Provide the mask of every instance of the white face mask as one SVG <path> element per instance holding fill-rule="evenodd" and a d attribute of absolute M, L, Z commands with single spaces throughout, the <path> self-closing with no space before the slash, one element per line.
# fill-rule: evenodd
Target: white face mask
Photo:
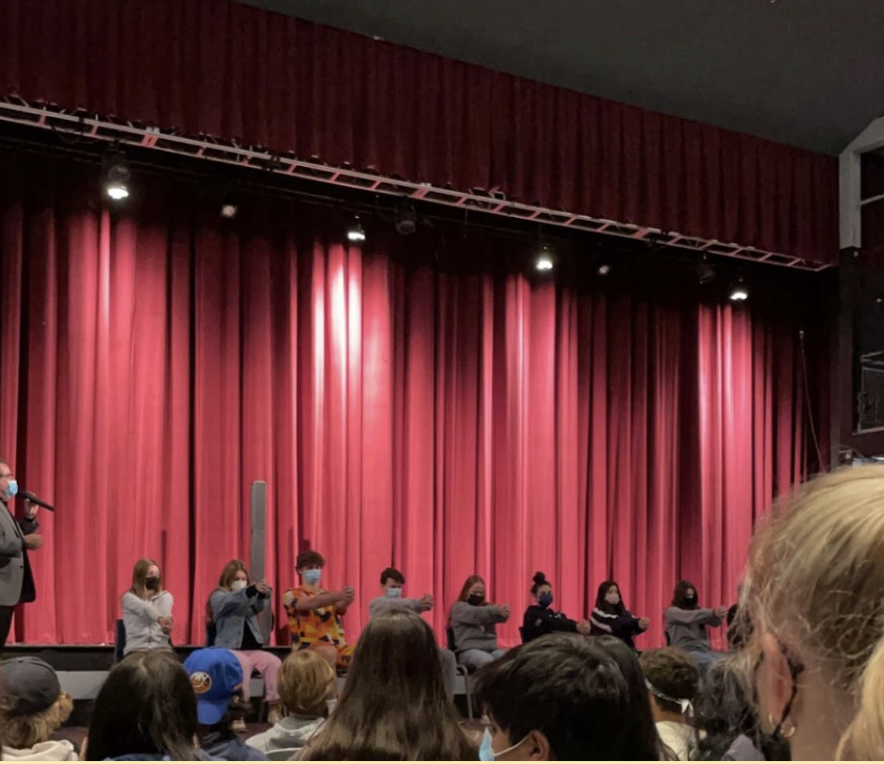
<path fill-rule="evenodd" d="M 236 592 L 244 590 L 247 586 L 247 581 L 243 580 L 234 580 L 231 584 L 231 589 Z"/>
<path fill-rule="evenodd" d="M 620 603 L 620 597 L 619 593 L 608 593 L 605 598 L 606 602 L 611 605 L 616 605 Z"/>

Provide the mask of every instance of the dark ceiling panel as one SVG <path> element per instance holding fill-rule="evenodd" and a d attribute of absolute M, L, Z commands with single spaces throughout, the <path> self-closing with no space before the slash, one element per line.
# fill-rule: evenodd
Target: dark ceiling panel
<path fill-rule="evenodd" d="M 241 0 L 241 1 L 454 58 L 608 98 L 827 153 L 838 153 L 873 119 L 884 112 L 884 0 L 588 0 L 330 0 Z"/>

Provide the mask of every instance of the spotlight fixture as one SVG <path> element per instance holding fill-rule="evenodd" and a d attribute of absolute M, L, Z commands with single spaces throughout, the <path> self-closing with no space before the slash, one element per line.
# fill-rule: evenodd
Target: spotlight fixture
<path fill-rule="evenodd" d="M 729 299 L 734 302 L 742 302 L 747 300 L 749 296 L 749 291 L 743 279 L 739 279 L 732 285 L 729 296 Z"/>
<path fill-rule="evenodd" d="M 714 267 L 704 260 L 697 264 L 697 277 L 699 285 L 707 285 L 712 283 L 716 277 L 716 271 Z"/>
<path fill-rule="evenodd" d="M 405 202 L 395 211 L 394 224 L 396 231 L 401 235 L 406 236 L 415 233 L 417 229 L 417 216 L 412 206 L 409 202 Z"/>
<path fill-rule="evenodd" d="M 551 271 L 554 267 L 554 263 L 551 250 L 548 246 L 544 245 L 538 252 L 535 262 L 535 269 L 540 272 L 546 272 Z"/>
<path fill-rule="evenodd" d="M 606 276 L 610 274 L 611 270 L 611 266 L 607 264 L 601 264 L 598 269 L 598 275 L 602 276 Z"/>
<path fill-rule="evenodd" d="M 227 202 L 227 203 L 222 204 L 220 211 L 221 216 L 226 219 L 231 219 L 235 218 L 238 212 L 238 208 L 235 204 Z"/>
<path fill-rule="evenodd" d="M 125 155 L 119 152 L 106 154 L 102 161 L 102 181 L 105 193 L 109 198 L 115 201 L 120 201 L 128 198 L 130 194 L 129 183 L 131 175 Z"/>
<path fill-rule="evenodd" d="M 357 215 L 354 219 L 352 224 L 347 228 L 347 237 L 350 242 L 359 243 L 366 241 L 366 234 L 362 226 L 358 216 Z"/>

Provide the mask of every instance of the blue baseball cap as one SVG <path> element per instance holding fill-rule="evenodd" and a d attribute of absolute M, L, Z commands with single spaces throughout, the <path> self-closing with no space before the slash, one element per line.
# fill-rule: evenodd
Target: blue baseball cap
<path fill-rule="evenodd" d="M 210 725 L 218 724 L 228 710 L 231 700 L 240 690 L 243 680 L 242 668 L 236 656 L 229 649 L 213 647 L 197 650 L 190 654 L 183 664 L 196 694 L 199 724 Z"/>

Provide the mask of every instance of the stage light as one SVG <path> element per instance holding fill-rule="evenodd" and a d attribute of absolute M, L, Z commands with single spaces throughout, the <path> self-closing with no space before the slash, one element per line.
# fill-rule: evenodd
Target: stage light
<path fill-rule="evenodd" d="M 601 264 L 598 269 L 598 274 L 601 276 L 606 276 L 610 274 L 611 270 L 611 266 L 607 264 Z"/>
<path fill-rule="evenodd" d="M 359 243 L 366 241 L 366 235 L 357 215 L 347 230 L 347 237 L 350 242 Z"/>
<path fill-rule="evenodd" d="M 102 181 L 105 193 L 109 198 L 115 201 L 120 201 L 130 197 L 129 183 L 131 175 L 126 157 L 121 153 L 115 152 L 105 155 L 102 162 Z"/>
<path fill-rule="evenodd" d="M 220 213 L 223 218 L 227 219 L 231 219 L 235 218 L 238 213 L 238 209 L 237 205 L 230 203 L 224 203 L 221 207 Z"/>
<path fill-rule="evenodd" d="M 554 267 L 554 262 L 551 251 L 548 246 L 544 245 L 538 252 L 535 262 L 535 269 L 540 272 L 546 272 L 551 271 Z"/>
<path fill-rule="evenodd" d="M 747 300 L 749 296 L 748 289 L 744 281 L 740 279 L 733 284 L 730 291 L 729 299 L 734 302 L 742 302 Z"/>
<path fill-rule="evenodd" d="M 715 279 L 717 274 L 715 269 L 712 265 L 705 261 L 701 261 L 697 266 L 697 273 L 698 283 L 701 285 L 707 285 L 712 283 Z"/>
<path fill-rule="evenodd" d="M 413 208 L 409 202 L 406 202 L 396 210 L 394 220 L 394 225 L 397 232 L 401 235 L 406 236 L 415 233 L 417 229 L 417 216 Z"/>

